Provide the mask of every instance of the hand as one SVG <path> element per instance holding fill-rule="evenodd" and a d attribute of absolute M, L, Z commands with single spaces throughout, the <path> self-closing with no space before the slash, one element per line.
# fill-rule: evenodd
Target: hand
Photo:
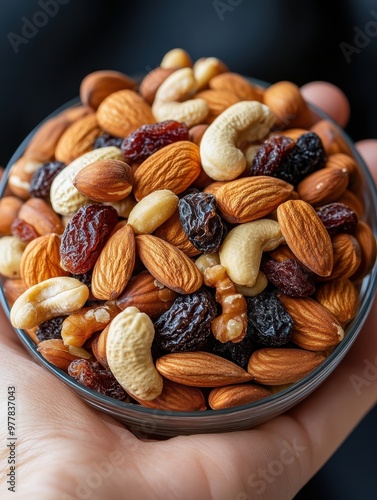
<path fill-rule="evenodd" d="M 1 312 L 1 402 L 5 407 L 6 386 L 15 385 L 17 390 L 17 499 L 101 499 L 105 498 L 150 499 L 164 498 L 171 499 L 226 499 L 245 500 L 250 498 L 287 499 L 293 497 L 327 460 L 368 411 L 377 402 L 377 384 L 368 382 L 357 392 L 351 381 L 351 374 L 364 378 L 365 360 L 376 363 L 377 349 L 377 338 L 374 334 L 377 322 L 377 302 L 351 351 L 328 379 L 308 398 L 286 414 L 248 431 L 174 438 L 164 441 L 141 441 L 113 419 L 92 409 L 49 372 L 33 362 L 18 341 L 3 312 Z M 326 84 L 308 84 L 302 89 L 306 98 L 329 112 L 342 126 L 348 120 L 348 104 L 341 92 Z M 357 147 L 377 179 L 377 141 L 362 141 Z M 7 491 L 4 480 L 0 484 L 2 498 L 14 498 Z M 2 443 L 6 443 L 5 426 L 1 422 Z M 8 450 L 2 452 L 2 461 L 7 457 Z"/>

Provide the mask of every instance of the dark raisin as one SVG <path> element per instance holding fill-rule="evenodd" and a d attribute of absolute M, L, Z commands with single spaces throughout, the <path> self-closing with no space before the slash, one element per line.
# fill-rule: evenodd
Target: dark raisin
<path fill-rule="evenodd" d="M 253 341 L 260 345 L 270 347 L 278 347 L 283 346 L 289 343 L 291 339 L 293 322 L 291 316 L 287 313 L 282 304 L 273 292 L 264 292 L 254 297 L 247 297 L 248 327 L 248 334 Z"/>
<path fill-rule="evenodd" d="M 39 236 L 35 229 L 32 225 L 20 218 L 16 218 L 12 223 L 11 228 L 12 235 L 18 237 L 22 241 L 27 243 Z"/>
<path fill-rule="evenodd" d="M 93 205 L 89 204 L 80 208 L 67 225 L 62 235 L 60 251 L 61 255 L 61 260 L 65 269 L 74 274 L 81 274 L 85 273 L 93 267 L 107 239 L 114 228 L 118 221 L 118 213 L 113 207 L 105 205 Z"/>
<path fill-rule="evenodd" d="M 203 288 L 191 294 L 179 296 L 174 302 L 171 308 L 166 312 L 154 323 L 155 329 L 155 339 L 157 346 L 170 352 L 185 351 L 193 351 L 202 349 L 206 345 L 208 337 L 211 335 L 211 322 L 217 315 L 217 308 L 216 303 L 212 295 Z"/>
<path fill-rule="evenodd" d="M 111 135 L 107 133 L 104 133 L 104 134 L 96 138 L 95 143 L 94 141 L 93 149 L 96 149 L 104 147 L 114 146 L 120 148 L 124 139 L 120 138 Z"/>
<path fill-rule="evenodd" d="M 105 395 L 122 401 L 128 399 L 128 395 L 127 394 L 110 371 L 104 369 L 97 363 L 91 363 L 87 360 L 83 359 L 78 359 L 71 362 L 68 368 L 68 374 L 76 379 L 81 384 L 93 390 Z"/>
<path fill-rule="evenodd" d="M 227 231 L 225 225 L 217 211 L 217 205 L 215 197 L 209 193 L 200 192 L 187 195 L 180 200 L 178 206 L 180 220 L 184 231 L 190 241 L 198 251 L 209 253 L 214 253 L 218 251 L 225 236 Z"/>
<path fill-rule="evenodd" d="M 261 175 L 273 175 L 282 161 L 291 151 L 296 143 L 291 138 L 283 136 L 274 136 L 264 141 L 258 150 L 253 160 L 250 170 L 250 176 Z"/>
<path fill-rule="evenodd" d="M 78 280 L 84 284 L 90 289 L 91 288 L 92 276 L 92 270 L 89 270 L 88 272 L 81 274 L 72 274 L 72 277 Z"/>
<path fill-rule="evenodd" d="M 298 138 L 295 146 L 283 160 L 273 175 L 290 183 L 296 185 L 305 177 L 309 174 L 324 167 L 326 160 L 326 154 L 321 141 L 318 135 L 312 132 L 309 132 L 302 135 Z"/>
<path fill-rule="evenodd" d="M 126 137 L 123 141 L 121 148 L 126 162 L 139 162 L 144 160 L 163 147 L 178 141 L 189 140 L 189 133 L 186 125 L 173 120 L 144 125 Z"/>
<path fill-rule="evenodd" d="M 358 216 L 353 210 L 343 203 L 334 202 L 323 206 L 316 211 L 322 221 L 328 232 L 331 236 L 341 232 L 353 233 L 355 231 L 358 220 Z"/>
<path fill-rule="evenodd" d="M 246 337 L 240 342 L 235 343 L 230 341 L 223 343 L 219 341 L 213 336 L 210 336 L 208 344 L 208 351 L 212 353 L 225 358 L 246 369 L 251 355 L 254 349 L 253 343 L 250 337 Z"/>
<path fill-rule="evenodd" d="M 36 197 L 45 199 L 49 200 L 50 192 L 51 185 L 55 177 L 67 166 L 63 163 L 58 161 L 52 161 L 44 164 L 35 171 L 31 180 L 30 184 L 29 193 L 31 197 Z"/>
<path fill-rule="evenodd" d="M 304 271 L 296 260 L 288 259 L 282 262 L 276 262 L 271 259 L 267 260 L 263 259 L 261 267 L 262 271 L 266 274 L 267 278 L 271 283 L 285 294 L 294 297 L 306 297 L 312 295 L 316 290 L 314 282 L 310 275 Z"/>
<path fill-rule="evenodd" d="M 66 316 L 59 316 L 44 322 L 39 325 L 36 331 L 36 335 L 39 341 L 41 342 L 45 340 L 56 339 L 61 339 L 61 331 L 63 322 Z"/>

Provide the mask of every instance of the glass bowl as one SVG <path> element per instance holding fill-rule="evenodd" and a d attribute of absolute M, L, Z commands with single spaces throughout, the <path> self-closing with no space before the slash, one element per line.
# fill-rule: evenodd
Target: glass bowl
<path fill-rule="evenodd" d="M 321 365 L 304 378 L 281 391 L 259 401 L 231 409 L 215 410 L 207 410 L 203 412 L 178 412 L 149 409 L 135 404 L 121 402 L 96 392 L 81 385 L 67 374 L 46 361 L 37 350 L 37 346 L 25 331 L 18 329 L 14 330 L 33 358 L 75 391 L 79 397 L 98 410 L 110 415 L 127 426 L 134 434 L 161 437 L 166 437 L 185 434 L 223 432 L 247 429 L 267 421 L 286 411 L 304 399 L 322 383 L 338 365 L 351 347 L 362 327 L 371 308 L 377 285 L 377 266 L 375 265 L 371 273 L 363 279 L 360 289 L 360 307 L 357 316 L 347 325 L 345 338 Z M 377 236 L 377 191 L 369 171 L 348 136 L 321 110 L 311 106 L 319 120 L 325 119 L 330 122 L 361 167 L 364 177 L 363 193 L 366 215 L 364 219 Z M 11 165 L 20 157 L 39 125 L 25 139 L 15 152 L 8 165 L 0 185 L 0 197 L 4 194 Z M 76 98 L 54 112 L 46 120 L 54 116 L 68 107 L 78 104 L 79 100 Z M 0 286 L 0 301 L 9 316 L 9 308 L 2 286 Z"/>

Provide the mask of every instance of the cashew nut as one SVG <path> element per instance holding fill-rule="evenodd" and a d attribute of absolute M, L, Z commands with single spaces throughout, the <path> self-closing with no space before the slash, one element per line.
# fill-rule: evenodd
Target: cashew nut
<path fill-rule="evenodd" d="M 11 310 L 10 319 L 13 326 L 17 328 L 28 329 L 33 328 L 43 322 L 58 316 L 67 315 L 80 309 L 85 303 L 89 296 L 89 290 L 87 286 L 75 278 L 67 277 L 54 277 L 46 280 L 31 287 L 16 299 Z"/>
<path fill-rule="evenodd" d="M 20 269 L 20 265 L 23 252 L 27 244 L 23 242 L 17 237 L 13 236 L 5 236 L 0 238 L 0 274 L 6 277 L 11 278 L 21 278 Z"/>
<path fill-rule="evenodd" d="M 214 77 L 221 73 L 227 71 L 227 67 L 222 61 L 215 57 L 205 57 L 197 60 L 194 64 L 193 68 L 194 74 L 197 84 L 197 90 L 200 90 L 206 87 L 209 81 Z"/>
<path fill-rule="evenodd" d="M 267 219 L 260 219 L 255 221 L 242 224 L 232 229 L 226 237 L 220 249 L 220 262 L 225 268 L 230 279 L 236 284 L 249 287 L 253 287 L 256 283 L 259 271 L 262 252 L 272 250 L 276 248 L 285 241 L 280 228 L 279 224 L 275 221 Z"/>
<path fill-rule="evenodd" d="M 164 56 L 160 64 L 160 67 L 165 68 L 177 68 L 192 67 L 192 62 L 190 57 L 188 53 L 183 49 L 179 48 L 175 48 L 167 52 Z"/>
<path fill-rule="evenodd" d="M 242 101 L 232 105 L 224 111 L 212 122 L 204 133 L 200 146 L 200 152 L 203 169 L 212 179 L 220 181 L 236 179 L 246 168 L 246 160 L 244 155 L 238 146 L 247 141 L 252 141 L 261 140 L 267 135 L 274 123 L 275 117 L 267 106 L 256 101 Z"/>
<path fill-rule="evenodd" d="M 186 99 L 197 91 L 197 83 L 192 68 L 183 68 L 176 71 L 166 78 L 157 91 L 154 102 L 152 107 L 152 111 L 157 121 L 161 121 L 170 119 L 185 123 L 188 128 L 200 123 L 205 119 L 208 114 L 209 110 L 207 102 L 203 99 L 192 99 L 181 102 L 180 101 Z"/>
<path fill-rule="evenodd" d="M 161 376 L 156 369 L 154 365 L 151 353 L 151 347 L 154 336 L 154 327 L 152 322 L 148 315 L 139 311 L 136 307 L 127 307 L 112 320 L 108 333 L 106 344 L 106 353 L 107 361 L 111 371 L 120 384 L 129 394 L 134 395 L 138 398 L 146 400 L 153 400 L 161 394 L 163 386 L 163 381 Z"/>
<path fill-rule="evenodd" d="M 159 226 L 173 215 L 177 208 L 179 199 L 173 192 L 167 189 L 154 191 L 140 200 L 131 211 L 128 218 L 128 222 L 132 227 L 135 234 L 152 234 Z"/>

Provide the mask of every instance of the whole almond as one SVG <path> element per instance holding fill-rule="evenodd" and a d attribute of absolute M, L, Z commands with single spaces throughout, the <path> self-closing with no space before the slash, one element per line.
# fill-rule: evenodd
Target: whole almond
<path fill-rule="evenodd" d="M 352 280 L 357 282 L 366 276 L 372 269 L 375 264 L 377 251 L 376 239 L 372 230 L 365 222 L 359 221 L 356 227 L 354 235 L 358 242 L 360 247 L 361 255 L 361 262 L 356 271 L 352 276 Z"/>
<path fill-rule="evenodd" d="M 277 212 L 277 216 L 281 231 L 289 247 L 297 258 L 311 270 L 320 276 L 330 276 L 333 265 L 333 251 L 331 239 L 325 227 L 313 207 L 307 203 L 301 200 L 289 200 L 278 207 Z"/>
<path fill-rule="evenodd" d="M 326 162 L 325 167 L 328 168 L 346 169 L 349 179 L 349 187 L 352 191 L 357 192 L 361 186 L 363 177 L 361 169 L 358 163 L 355 159 L 348 155 L 343 153 L 338 153 L 329 155 Z"/>
<path fill-rule="evenodd" d="M 280 179 L 269 176 L 257 176 L 253 177 L 246 177 L 225 183 L 216 193 L 216 198 L 220 212 L 227 221 L 233 223 L 243 223 L 252 221 L 263 217 L 273 211 L 282 203 L 288 200 L 293 190 L 293 186 Z"/>
<path fill-rule="evenodd" d="M 238 100 L 256 100 L 262 102 L 263 89 L 254 85 L 237 73 L 225 72 L 213 77 L 209 82 L 210 89 L 220 91 L 227 91 L 235 94 L 238 98 Z"/>
<path fill-rule="evenodd" d="M 54 211 L 47 202 L 40 198 L 31 198 L 25 202 L 19 210 L 18 217 L 33 226 L 39 236 L 52 233 L 61 234 L 63 233 L 64 229 L 61 219 Z"/>
<path fill-rule="evenodd" d="M 226 386 L 213 389 L 210 393 L 208 399 L 209 406 L 214 410 L 221 409 L 231 408 L 248 404 L 260 400 L 269 396 L 272 394 L 271 390 L 255 384 L 238 384 L 236 385 Z"/>
<path fill-rule="evenodd" d="M 106 349 L 106 345 L 107 337 L 111 322 L 109 323 L 104 330 L 93 335 L 90 340 L 90 346 L 92 350 L 93 354 L 96 359 L 106 370 L 110 370 L 107 360 Z"/>
<path fill-rule="evenodd" d="M 179 141 L 164 147 L 153 154 L 142 163 L 137 169 L 134 175 L 134 192 L 136 200 L 140 201 L 144 197 L 154 191 L 162 189 L 168 189 L 172 191 L 176 194 L 180 194 L 188 188 L 200 174 L 201 164 L 199 149 L 196 145 L 189 141 Z"/>
<path fill-rule="evenodd" d="M 345 325 L 356 316 L 358 310 L 359 300 L 358 292 L 354 284 L 348 279 L 336 279 L 334 280 L 323 284 L 318 287 L 315 296 L 317 301 L 328 310 L 336 317 L 340 324 Z"/>
<path fill-rule="evenodd" d="M 117 91 L 125 89 L 136 89 L 137 83 L 135 80 L 124 74 L 116 71 L 100 70 L 91 73 L 85 76 L 80 85 L 80 97 L 83 104 L 90 107 L 94 110 L 96 110 L 103 100 L 111 94 Z"/>
<path fill-rule="evenodd" d="M 140 84 L 139 90 L 140 94 L 144 97 L 148 104 L 152 105 L 157 91 L 159 87 L 167 77 L 171 75 L 178 68 L 167 68 L 157 67 L 149 72 L 143 79 Z"/>
<path fill-rule="evenodd" d="M 303 378 L 320 365 L 326 358 L 322 355 L 318 353 L 294 348 L 264 348 L 253 352 L 248 363 L 248 372 L 251 374 L 253 381 L 270 386 L 277 386 L 296 382 Z"/>
<path fill-rule="evenodd" d="M 252 377 L 238 365 L 219 356 L 206 352 L 197 351 L 195 352 L 188 352 L 170 353 L 159 358 L 156 362 L 156 367 L 162 376 L 177 383 L 194 387 L 216 387 L 246 382 L 250 381 Z"/>
<path fill-rule="evenodd" d="M 312 298 L 295 298 L 280 294 L 279 298 L 285 309 L 291 317 L 293 321 L 292 336 L 292 342 L 304 349 L 312 351 L 324 351 L 329 348 L 337 345 L 344 339 L 344 332 L 341 326 L 335 317 L 324 307 Z"/>
<path fill-rule="evenodd" d="M 37 237 L 28 244 L 24 251 L 21 259 L 20 268 L 21 276 L 25 284 L 28 288 L 47 279 L 60 276 L 67 276 L 71 275 L 60 266 L 60 237 L 56 234 L 52 233 Z"/>
<path fill-rule="evenodd" d="M 167 287 L 179 293 L 186 294 L 193 293 L 201 287 L 203 281 L 201 273 L 192 260 L 180 250 L 169 243 L 153 235 L 136 235 L 137 251 L 139 256 L 144 265 L 153 276 L 160 282 Z"/>
<path fill-rule="evenodd" d="M 105 202 L 118 201 L 124 199 L 130 194 L 132 189 L 133 177 L 131 167 L 126 163 L 119 160 L 100 160 L 90 164 L 85 167 L 77 173 L 73 180 L 73 184 L 77 190 L 90 199 L 99 202 Z"/>
<path fill-rule="evenodd" d="M 95 298 L 102 300 L 112 300 L 119 296 L 126 286 L 130 278 L 134 268 L 136 255 L 135 240 L 133 228 L 128 224 L 115 232 L 109 238 L 101 252 L 93 268 L 91 290 Z"/>
<path fill-rule="evenodd" d="M 135 91 L 126 89 L 115 92 L 104 99 L 99 106 L 97 112 L 97 119 L 100 126 L 107 132 L 117 137 L 125 137 L 138 128 L 145 124 L 149 124 L 156 123 L 150 107 L 146 101 L 138 94 Z"/>
<path fill-rule="evenodd" d="M 170 218 L 155 230 L 154 235 L 166 241 L 179 249 L 183 252 L 190 257 L 192 257 L 200 254 L 200 251 L 195 248 L 188 238 L 184 231 L 180 220 L 178 211 L 176 211 Z"/>
<path fill-rule="evenodd" d="M 50 363 L 66 372 L 68 371 L 68 368 L 71 362 L 77 359 L 80 359 L 80 357 L 70 353 L 68 346 L 64 345 L 63 340 L 59 339 L 48 339 L 50 340 L 45 340 L 39 343 L 37 349 L 40 354 Z"/>
<path fill-rule="evenodd" d="M 345 233 L 340 233 L 335 235 L 331 238 L 333 250 L 334 262 L 331 274 L 327 277 L 322 278 L 324 281 L 337 279 L 340 278 L 347 278 L 353 275 L 357 270 L 361 262 L 361 250 L 357 239 L 352 235 Z"/>
<path fill-rule="evenodd" d="M 348 185 L 348 173 L 346 169 L 330 168 L 323 168 L 309 175 L 297 185 L 297 191 L 301 199 L 314 206 L 318 206 L 333 202 L 343 195 Z"/>

